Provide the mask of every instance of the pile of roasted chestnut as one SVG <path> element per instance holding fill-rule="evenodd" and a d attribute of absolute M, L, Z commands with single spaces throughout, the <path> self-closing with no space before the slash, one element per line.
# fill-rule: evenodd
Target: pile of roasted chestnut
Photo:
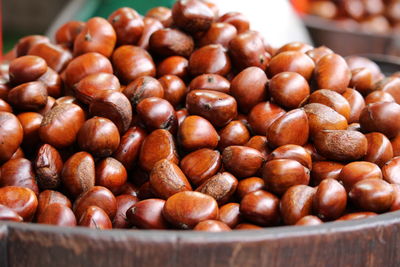
<path fill-rule="evenodd" d="M 368 33 L 389 34 L 393 32 L 400 35 L 400 1 L 396 0 L 311 0 L 307 12 L 325 19 L 333 20 L 336 25 L 345 30 L 354 31 L 360 30 Z"/>
<path fill-rule="evenodd" d="M 242 14 L 234 12 L 219 16 L 216 5 L 200 0 L 179 0 L 171 9 L 160 7 L 150 10 L 144 18 L 131 8 L 119 8 L 107 19 L 96 17 L 85 22 L 71 21 L 62 26 L 55 35 L 55 44 L 43 36 L 29 36 L 21 39 L 15 46 L 15 58 L 1 67 L 0 106 L 0 220 L 32 222 L 65 226 L 85 226 L 93 228 L 190 229 L 209 231 L 225 231 L 233 229 L 255 229 L 267 226 L 290 225 L 314 225 L 329 221 L 363 218 L 400 209 L 400 156 L 400 89 L 400 77 L 385 77 L 378 66 L 367 58 L 357 57 L 344 58 L 325 47 L 315 47 L 295 41 L 275 50 L 256 32 L 249 30 L 249 23 Z"/>

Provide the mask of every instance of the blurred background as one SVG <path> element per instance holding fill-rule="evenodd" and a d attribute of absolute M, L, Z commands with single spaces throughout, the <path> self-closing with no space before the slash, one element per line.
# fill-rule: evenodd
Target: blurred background
<path fill-rule="evenodd" d="M 326 45 L 342 55 L 359 54 L 373 54 L 400 55 L 400 0 L 245 0 L 213 0 L 220 8 L 222 13 L 230 11 L 238 11 L 244 13 L 251 21 L 252 29 L 260 31 L 271 45 L 278 47 L 291 41 L 313 42 L 315 46 Z M 31 34 L 46 34 L 51 37 L 58 27 L 69 20 L 86 20 L 91 17 L 96 16 L 108 17 L 110 13 L 120 7 L 127 6 L 134 7 L 140 14 L 145 14 L 150 8 L 161 5 L 171 7 L 175 0 L 2 0 L 3 28 L 3 52 L 9 51 L 20 37 Z"/>

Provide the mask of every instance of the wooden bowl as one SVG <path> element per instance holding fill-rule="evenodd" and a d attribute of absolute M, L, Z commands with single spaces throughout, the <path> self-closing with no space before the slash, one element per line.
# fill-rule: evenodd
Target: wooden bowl
<path fill-rule="evenodd" d="M 400 210 L 365 219 L 351 221 L 331 222 L 316 226 L 286 226 L 265 228 L 261 230 L 246 230 L 218 233 L 170 230 L 166 231 L 144 230 L 94 230 L 81 227 L 69 228 L 27 223 L 16 223 L 0 222 L 0 267 L 11 266 L 55 266 L 59 267 L 68 266 L 78 267 L 83 266 L 108 266 L 179 267 L 236 266 L 240 267 L 263 266 L 285 267 L 298 266 L 304 267 L 323 266 L 399 266 L 400 258 Z M 400 69 L 398 59 L 380 55 L 370 55 L 369 57 L 380 65 L 383 72 L 388 75 Z"/>
<path fill-rule="evenodd" d="M 337 53 L 344 56 L 359 54 L 377 54 L 396 55 L 400 55 L 400 39 L 393 34 L 375 34 L 358 31 L 347 31 L 336 26 L 332 21 L 311 15 L 307 15 L 302 19 L 305 25 L 310 34 L 315 46 L 319 46 L 324 45 L 330 48 Z"/>
<path fill-rule="evenodd" d="M 68 228 L 26 223 L 0 223 L 0 266 L 116 266 L 141 266 L 148 267 L 159 266 L 184 267 L 207 266 L 284 266 L 397 266 L 400 261 L 400 241 L 400 211 L 398 211 L 360 220 L 327 223 L 316 226 L 290 226 L 266 228 L 262 230 L 246 230 L 221 233 L 212 233 L 188 231 L 118 230 L 109 230 L 101 231 L 84 228 Z"/>

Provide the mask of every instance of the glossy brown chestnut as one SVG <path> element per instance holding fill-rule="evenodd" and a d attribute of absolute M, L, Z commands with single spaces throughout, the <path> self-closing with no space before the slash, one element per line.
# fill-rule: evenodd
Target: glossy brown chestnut
<path fill-rule="evenodd" d="M 206 220 L 198 223 L 193 229 L 195 231 L 217 232 L 222 232 L 231 231 L 231 228 L 223 222 L 216 220 Z"/>
<path fill-rule="evenodd" d="M 144 26 L 142 34 L 137 44 L 138 46 L 144 49 L 148 49 L 149 45 L 149 40 L 152 34 L 158 30 L 163 28 L 163 24 L 158 20 L 153 18 L 145 17 L 143 20 Z"/>
<path fill-rule="evenodd" d="M 391 161 L 386 162 L 382 168 L 382 174 L 384 179 L 388 182 L 392 184 L 400 184 L 400 172 L 399 174 L 400 166 L 400 157 L 396 157 L 390 160 Z"/>
<path fill-rule="evenodd" d="M 102 72 L 106 73 L 113 74 L 113 68 L 110 61 L 104 56 L 98 53 L 92 53 L 87 53 L 80 56 L 76 57 L 69 63 L 64 72 L 64 77 L 63 79 L 67 86 L 71 87 L 85 77 L 91 74 Z"/>
<path fill-rule="evenodd" d="M 218 147 L 221 151 L 227 147 L 229 146 L 236 145 L 245 145 L 248 141 L 250 138 L 250 133 L 247 128 L 244 124 L 243 122 L 234 120 L 236 121 L 232 121 L 222 129 L 219 131 L 220 139 L 218 145 Z"/>
<path fill-rule="evenodd" d="M 59 74 L 49 67 L 48 67 L 46 72 L 41 76 L 39 77 L 38 81 L 40 81 L 46 85 L 48 95 L 54 97 L 59 97 L 61 94 L 62 87 L 62 83 L 61 78 Z"/>
<path fill-rule="evenodd" d="M 272 194 L 263 190 L 259 190 L 254 192 L 249 193 L 244 196 L 240 203 L 240 213 L 243 217 L 251 222 L 264 226 L 275 225 L 280 221 L 279 202 L 279 198 Z"/>
<path fill-rule="evenodd" d="M 45 224 L 61 226 L 66 226 L 71 227 L 76 226 L 76 219 L 74 214 L 70 207 L 64 205 L 59 203 L 52 203 L 47 206 L 44 210 L 44 211 L 40 213 L 37 219 L 37 222 L 41 224 Z"/>
<path fill-rule="evenodd" d="M 265 100 L 267 92 L 266 88 L 267 86 L 268 79 L 266 75 L 263 70 L 257 67 L 249 67 L 240 72 L 232 81 L 231 84 L 230 92 L 232 95 L 238 102 L 238 104 L 242 112 L 246 113 L 250 111 L 254 106 L 261 102 Z M 249 92 L 248 88 L 252 88 L 251 92 Z"/>
<path fill-rule="evenodd" d="M 280 204 L 280 212 L 284 223 L 288 225 L 293 225 L 302 218 L 307 215 L 311 215 L 314 195 L 315 195 L 316 189 L 313 188 L 306 185 L 296 185 L 289 188 L 286 192 L 281 199 Z"/>
<path fill-rule="evenodd" d="M 389 209 L 394 201 L 394 197 L 393 188 L 390 184 L 385 181 L 381 179 L 366 179 L 360 181 L 353 185 L 352 189 L 349 193 L 349 197 L 355 205 L 361 208 L 366 211 L 378 212 L 383 212 Z"/>
<path fill-rule="evenodd" d="M 95 183 L 96 185 L 103 186 L 107 188 L 112 192 L 116 194 L 121 191 L 123 186 L 127 180 L 127 173 L 125 167 L 117 160 L 111 157 L 107 157 L 96 164 L 95 173 L 95 178 L 96 176 Z"/>
<path fill-rule="evenodd" d="M 40 141 L 39 134 L 39 130 L 43 117 L 41 114 L 34 112 L 23 112 L 25 113 L 20 113 L 17 117 L 20 122 L 23 129 L 24 135 L 22 145 L 25 148 L 29 150 L 36 148 Z"/>
<path fill-rule="evenodd" d="M 270 152 L 270 150 L 267 144 L 267 139 L 265 136 L 261 136 L 257 135 L 249 139 L 249 140 L 245 145 L 245 146 L 256 149 L 256 150 L 260 151 L 264 158 L 267 158 Z"/>
<path fill-rule="evenodd" d="M 207 120 L 199 116 L 194 115 L 186 117 L 180 126 L 178 132 L 178 142 L 185 150 L 190 151 L 196 150 L 202 148 L 208 148 L 212 149 L 218 146 L 219 137 L 215 129 L 211 123 Z"/>
<path fill-rule="evenodd" d="M 187 88 L 183 80 L 177 76 L 173 75 L 165 75 L 160 78 L 159 81 L 161 84 L 164 90 L 164 96 L 163 98 L 170 102 L 174 107 L 178 106 L 180 103 L 184 101 L 187 92 Z"/>
<path fill-rule="evenodd" d="M 188 32 L 193 33 L 201 31 L 206 31 L 210 26 L 214 19 L 214 13 L 205 2 L 197 0 L 179 0 L 173 5 L 172 10 L 172 17 L 175 25 L 184 30 Z"/>
<path fill-rule="evenodd" d="M 34 170 L 31 162 L 24 158 L 18 158 L 16 159 L 12 159 L 3 164 L 0 169 L 1 173 L 0 178 L 0 186 L 15 186 L 28 188 L 34 192 L 37 196 L 39 194 L 39 190 L 36 181 Z"/>
<path fill-rule="evenodd" d="M 268 161 L 276 159 L 290 159 L 295 160 L 302 164 L 305 168 L 311 169 L 312 167 L 312 160 L 311 156 L 307 151 L 306 149 L 300 146 L 296 145 L 289 144 L 287 145 L 281 146 L 277 148 L 271 152 L 268 157 Z"/>
<path fill-rule="evenodd" d="M 189 90 L 201 90 L 199 89 L 208 90 L 212 90 L 217 91 L 228 94 L 230 93 L 230 83 L 227 79 L 220 75 L 216 74 L 204 74 L 196 77 L 191 81 L 188 87 Z"/>
<path fill-rule="evenodd" d="M 317 85 L 320 90 L 326 88 L 335 91 L 339 93 L 344 93 L 349 84 L 351 77 L 351 72 L 344 58 L 337 54 L 328 54 L 323 57 L 317 62 L 315 66 L 315 70 L 314 74 Z"/>
<path fill-rule="evenodd" d="M 390 208 L 390 211 L 395 211 L 400 209 L 400 185 L 396 184 L 391 184 L 392 188 L 393 186 L 393 191 L 394 199 L 392 204 Z"/>
<path fill-rule="evenodd" d="M 382 91 L 374 91 L 372 92 L 366 96 L 365 101 L 365 103 L 366 105 L 379 102 L 395 102 L 395 100 L 392 95 L 386 92 Z"/>
<path fill-rule="evenodd" d="M 19 40 L 15 46 L 16 50 L 15 52 L 17 57 L 26 56 L 31 47 L 35 45 L 36 44 L 43 42 L 48 43 L 50 43 L 50 41 L 48 37 L 41 35 L 30 35 L 19 39 Z"/>
<path fill-rule="evenodd" d="M 59 104 L 53 108 L 48 112 L 44 116 L 41 125 L 39 129 L 39 135 L 42 141 L 51 145 L 57 148 L 61 148 L 66 147 L 74 143 L 78 132 L 80 128 L 83 124 L 85 119 L 85 115 L 83 110 L 78 106 L 74 104 Z"/>
<path fill-rule="evenodd" d="M 117 207 L 117 211 L 112 223 L 113 228 L 123 229 L 132 227 L 132 224 L 128 219 L 126 214 L 129 209 L 139 201 L 137 197 L 127 194 L 123 194 L 116 197 Z"/>
<path fill-rule="evenodd" d="M 393 151 L 393 156 L 395 157 L 400 156 L 400 135 L 397 135 L 396 137 L 391 140 L 391 143 Z"/>
<path fill-rule="evenodd" d="M 305 53 L 308 51 L 313 49 L 313 46 L 310 45 L 302 42 L 294 41 L 296 42 L 291 42 L 284 45 L 280 47 L 276 53 L 278 54 L 287 51 L 299 51 L 303 53 Z"/>
<path fill-rule="evenodd" d="M 134 9 L 127 7 L 123 7 L 116 10 L 108 17 L 108 21 L 114 29 L 116 33 L 117 39 L 117 43 L 121 45 L 126 44 L 136 44 L 139 40 L 143 32 L 144 26 L 143 21 L 141 17 Z"/>
<path fill-rule="evenodd" d="M 133 108 L 135 108 L 137 104 L 146 98 L 151 97 L 155 97 L 164 98 L 164 91 L 163 87 L 160 82 L 156 79 L 150 76 L 142 76 L 129 83 L 123 92 L 130 102 Z"/>
<path fill-rule="evenodd" d="M 313 198 L 313 208 L 314 212 L 318 215 L 318 217 L 324 220 L 333 220 L 339 218 L 344 212 L 346 208 L 347 200 L 347 193 L 345 189 L 342 184 L 336 180 L 328 178 L 322 181 L 318 186 L 315 194 Z"/>
<path fill-rule="evenodd" d="M 85 25 L 85 23 L 81 21 L 69 21 L 62 25 L 56 32 L 54 37 L 57 44 L 60 44 L 65 46 L 71 49 L 73 48 L 73 45 L 77 35 L 80 33 Z"/>
<path fill-rule="evenodd" d="M 229 46 L 229 53 L 235 66 L 236 66 L 238 70 L 242 70 L 249 67 L 257 67 L 264 71 L 265 71 L 271 58 L 270 54 L 266 51 L 264 41 L 259 33 L 252 31 L 247 31 L 243 33 L 240 33 L 230 41 Z"/>
<path fill-rule="evenodd" d="M 266 189 L 275 194 L 280 195 L 284 194 L 289 188 L 295 185 L 305 185 L 309 184 L 310 178 L 310 171 L 305 167 L 295 160 L 289 159 L 276 159 L 267 162 L 264 166 L 262 172 L 262 176 L 265 182 Z"/>
<path fill-rule="evenodd" d="M 309 136 L 309 125 L 308 118 L 306 112 L 302 109 L 294 109 L 281 116 L 274 121 L 270 126 L 267 131 L 266 135 L 268 140 L 268 144 L 272 147 L 278 147 L 284 145 L 290 144 L 299 145 L 303 145 L 307 143 Z"/>
<path fill-rule="evenodd" d="M 241 223 L 237 225 L 234 229 L 235 230 L 258 230 L 263 229 L 262 227 L 252 224 L 248 223 Z"/>
<path fill-rule="evenodd" d="M 200 46 L 203 46 L 211 44 L 218 44 L 222 45 L 225 49 L 227 49 L 231 40 L 236 37 L 237 33 L 237 32 L 236 28 L 232 25 L 228 23 L 224 23 L 218 22 L 220 23 L 213 23 L 205 34 L 200 38 L 199 43 Z"/>
<path fill-rule="evenodd" d="M 222 76 L 226 76 L 230 72 L 231 68 L 231 63 L 230 59 L 222 45 L 218 44 L 211 44 L 202 47 L 195 51 L 190 55 L 189 62 L 189 71 L 192 76 L 196 76 L 204 74 L 218 74 Z"/>
<path fill-rule="evenodd" d="M 333 54 L 334 53 L 332 50 L 325 46 L 320 46 L 313 49 L 306 51 L 305 53 L 316 63 L 324 56 L 329 54 Z"/>
<path fill-rule="evenodd" d="M 86 210 L 82 213 L 78 222 L 78 225 L 81 226 L 87 227 L 100 230 L 107 229 L 111 229 L 112 227 L 112 223 L 109 217 L 105 211 L 101 208 L 97 206 L 93 205 L 92 206 L 88 206 Z"/>
<path fill-rule="evenodd" d="M 337 112 L 331 108 L 325 105 L 317 103 L 312 103 L 304 106 L 304 110 L 307 115 L 309 124 L 310 136 L 312 137 L 322 130 L 343 130 L 347 129 L 348 125 L 346 118 L 341 115 Z"/>
<path fill-rule="evenodd" d="M 35 111 L 39 110 L 45 106 L 47 102 L 47 95 L 48 97 L 47 90 L 45 84 L 39 81 L 34 81 L 32 82 L 24 83 L 10 90 L 8 94 L 8 102 L 15 108 L 21 110 Z"/>
<path fill-rule="evenodd" d="M 112 121 L 118 129 L 121 134 L 125 133 L 131 124 L 132 118 L 132 107 L 129 101 L 126 96 L 122 93 L 117 91 L 111 91 L 107 90 L 109 91 L 104 91 L 98 94 L 96 98 L 92 102 L 89 107 L 89 111 L 92 116 L 97 116 L 101 117 L 106 118 Z"/>
<path fill-rule="evenodd" d="M 336 162 L 330 161 L 319 161 L 317 162 L 313 162 L 311 170 L 311 184 L 315 186 L 318 186 L 323 180 L 328 179 L 333 179 L 338 180 L 341 171 L 344 166 L 345 165 Z"/>
<path fill-rule="evenodd" d="M 364 160 L 374 163 L 381 167 L 387 162 L 391 159 L 393 158 L 393 149 L 389 139 L 384 135 L 380 133 L 374 132 L 365 135 L 367 139 L 368 143 L 368 148 L 367 153 L 364 158 Z"/>
<path fill-rule="evenodd" d="M 34 192 L 28 188 L 24 187 L 12 186 L 5 186 L 0 188 L 0 205 L 3 205 L 11 209 L 24 219 L 23 220 L 27 222 L 31 221 L 35 213 L 37 208 L 38 202 L 37 198 Z"/>
<path fill-rule="evenodd" d="M 189 35 L 177 29 L 165 28 L 166 29 L 161 29 L 154 32 L 151 36 L 149 40 L 149 47 L 151 51 L 160 56 L 167 57 L 172 56 L 176 56 L 189 57 L 192 53 L 194 49 L 194 43 L 193 38 Z"/>
<path fill-rule="evenodd" d="M 183 229 L 191 229 L 196 226 L 199 222 L 210 219 L 218 219 L 218 204 L 212 197 L 202 193 L 198 192 L 188 191 L 184 191 L 176 194 L 167 199 L 163 209 L 163 215 L 165 219 L 176 227 Z"/>
<path fill-rule="evenodd" d="M 236 203 L 228 203 L 220 207 L 219 212 L 219 216 L 218 220 L 223 222 L 230 227 L 233 228 L 239 224 L 242 220 L 240 213 L 240 204 Z"/>
<path fill-rule="evenodd" d="M 215 91 L 207 90 L 192 90 L 187 94 L 186 99 L 186 107 L 189 113 L 194 115 L 198 115 L 203 117 L 210 121 L 215 127 L 220 127 L 224 126 L 237 116 L 237 103 L 235 99 L 231 96 L 227 94 Z"/>
<path fill-rule="evenodd" d="M 104 187 L 100 186 L 95 186 L 90 189 L 79 196 L 75 201 L 73 206 L 73 210 L 77 218 L 81 218 L 83 213 L 87 210 L 87 208 L 93 205 L 103 209 L 110 219 L 113 219 L 116 213 L 117 209 L 116 199 L 115 198 L 111 191 Z"/>
<path fill-rule="evenodd" d="M 84 27 L 80 33 L 76 37 L 74 43 L 73 51 L 75 56 L 78 56 L 82 54 L 92 52 L 96 52 L 105 56 L 106 57 L 110 57 L 113 52 L 116 43 L 117 37 L 116 33 L 113 27 L 106 19 L 98 17 L 93 17 L 87 21 Z"/>
<path fill-rule="evenodd" d="M 347 88 L 345 92 L 342 95 L 348 102 L 350 106 L 350 113 L 348 121 L 348 123 L 352 123 L 357 122 L 359 121 L 359 117 L 366 103 L 364 99 L 361 94 L 357 91 L 353 89 L 349 88 Z"/>
<path fill-rule="evenodd" d="M 296 222 L 295 225 L 300 226 L 312 226 L 319 225 L 323 223 L 317 216 L 312 215 L 309 215 L 305 216 Z"/>
<path fill-rule="evenodd" d="M 11 61 L 9 67 L 9 75 L 11 83 L 16 85 L 37 80 L 41 76 L 47 71 L 47 64 L 45 60 L 37 56 L 22 56 Z"/>
<path fill-rule="evenodd" d="M 120 85 L 119 81 L 117 77 L 111 74 L 107 73 L 95 73 L 89 75 L 82 79 L 76 84 L 74 86 L 74 90 L 76 98 L 83 103 L 88 105 L 98 96 L 99 92 L 107 90 L 120 91 Z"/>
<path fill-rule="evenodd" d="M 393 138 L 397 136 L 400 131 L 400 122 L 398 119 L 400 115 L 400 105 L 393 102 L 378 102 L 366 106 L 361 113 L 359 122 L 363 130 L 367 132 L 380 132 L 384 134 L 388 138 Z"/>
<path fill-rule="evenodd" d="M 120 141 L 120 136 L 117 128 L 113 122 L 105 118 L 99 117 L 93 117 L 85 122 L 80 129 L 77 135 L 77 140 L 79 147 L 83 150 L 87 151 L 96 157 L 106 157 L 111 155 L 118 148 Z"/>
<path fill-rule="evenodd" d="M 35 170 L 36 174 L 36 178 L 39 186 L 42 189 L 51 189 L 59 187 L 61 183 L 61 174 L 63 167 L 63 161 L 60 154 L 55 148 L 48 144 L 43 144 L 38 150 L 36 159 L 34 163 Z"/>
<path fill-rule="evenodd" d="M 219 17 L 218 22 L 223 22 L 228 23 L 232 25 L 236 28 L 238 33 L 242 33 L 248 31 L 250 27 L 250 24 L 248 20 L 242 13 L 238 12 L 228 12 Z"/>
<path fill-rule="evenodd" d="M 310 88 L 307 81 L 304 77 L 299 74 L 295 72 L 282 72 L 277 74 L 270 80 L 269 85 L 269 92 L 274 101 L 281 106 L 291 109 L 298 108 L 306 99 L 310 93 Z"/>
<path fill-rule="evenodd" d="M 363 212 L 359 212 L 349 213 L 343 216 L 336 220 L 338 221 L 355 220 L 359 219 L 363 219 L 379 215 L 374 212 L 370 212 L 367 211 Z"/>
<path fill-rule="evenodd" d="M 127 210 L 126 216 L 130 223 L 140 229 L 168 229 L 168 224 L 163 215 L 163 209 L 166 201 L 162 199 L 158 199 L 152 198 L 154 199 L 150 199 L 142 200 L 136 203 Z"/>
<path fill-rule="evenodd" d="M 29 49 L 28 54 L 29 55 L 37 56 L 43 58 L 46 62 L 48 66 L 54 70 L 59 73 L 64 70 L 72 59 L 72 56 L 70 51 L 59 45 L 52 44 L 48 42 L 41 42 L 35 44 Z"/>
<path fill-rule="evenodd" d="M 76 197 L 85 192 L 91 189 L 95 184 L 95 165 L 93 157 L 89 153 L 85 152 L 78 152 L 71 156 L 65 163 L 63 167 L 61 175 L 62 183 L 66 190 L 74 197 Z M 79 216 L 76 217 L 79 218 Z"/>
<path fill-rule="evenodd" d="M 380 169 L 376 164 L 364 161 L 356 161 L 348 164 L 343 167 L 338 178 L 343 184 L 347 191 L 350 191 L 354 185 L 358 182 L 362 180 L 369 179 L 382 179 L 382 173 Z"/>
<path fill-rule="evenodd" d="M 400 103 L 400 95 L 399 91 L 400 87 L 400 78 L 398 77 L 387 77 L 375 83 L 374 88 L 376 90 L 388 93 L 395 99 L 396 103 Z"/>
<path fill-rule="evenodd" d="M 9 104 L 4 100 L 0 98 L 0 111 L 3 112 L 7 112 L 12 113 L 13 110 L 10 104 Z"/>
<path fill-rule="evenodd" d="M 265 159 L 261 153 L 257 150 L 249 147 L 243 146 L 230 146 L 225 148 L 222 154 L 222 159 L 225 169 L 230 172 L 234 175 L 239 178 L 249 177 L 252 176 L 258 172 L 264 163 Z"/>
<path fill-rule="evenodd" d="M 175 133 L 178 127 L 178 123 L 174 108 L 169 102 L 163 99 L 156 97 L 150 97 L 145 99 L 144 99 L 137 105 L 136 109 L 139 119 L 145 126 L 148 131 L 152 131 L 156 129 L 165 129 Z"/>
<path fill-rule="evenodd" d="M 5 221 L 22 222 L 23 220 L 24 219 L 13 210 L 10 208 L 0 204 L 0 221 Z"/>
<path fill-rule="evenodd" d="M 123 164 L 126 169 L 129 170 L 134 166 L 139 155 L 140 149 L 143 142 L 146 136 L 146 132 L 142 128 L 136 126 L 129 128 L 126 132 L 121 138 L 119 146 L 115 152 L 114 151 L 113 157 Z"/>
<path fill-rule="evenodd" d="M 170 132 L 163 129 L 159 129 L 154 131 L 145 138 L 141 147 L 139 159 L 139 163 L 142 168 L 146 171 L 150 171 L 158 161 L 163 159 L 167 159 L 176 164 L 179 162 L 178 156 L 175 143 L 174 138 Z"/>
<path fill-rule="evenodd" d="M 252 192 L 265 189 L 265 183 L 263 179 L 258 177 L 251 177 L 249 178 L 243 179 L 239 181 L 236 192 L 235 192 L 237 196 L 241 199 L 247 194 Z"/>
<path fill-rule="evenodd" d="M 346 120 L 349 120 L 350 116 L 351 108 L 349 102 L 340 94 L 332 90 L 326 89 L 319 89 L 311 94 L 308 99 L 308 103 L 318 103 L 323 104 L 333 109 L 340 114 L 346 118 Z"/>
<path fill-rule="evenodd" d="M 191 183 L 197 186 L 202 184 L 208 179 L 216 174 L 221 167 L 221 156 L 219 151 L 206 148 L 202 148 L 204 149 L 199 149 L 186 155 L 180 162 L 180 167 L 183 172 L 187 177 Z"/>
<path fill-rule="evenodd" d="M 373 91 L 374 88 L 373 77 L 371 70 L 367 68 L 359 68 L 351 70 L 352 75 L 351 79 L 348 86 L 355 89 L 363 95 L 366 95 Z"/>
<path fill-rule="evenodd" d="M 38 199 L 38 204 L 36 212 L 36 217 L 38 217 L 47 207 L 48 206 L 54 203 L 58 203 L 64 206 L 71 208 L 72 206 L 71 202 L 66 196 L 61 193 L 57 191 L 51 190 L 44 190 L 39 194 Z"/>
<path fill-rule="evenodd" d="M 112 62 L 115 69 L 115 74 L 120 78 L 123 83 L 127 84 L 139 77 L 147 75 L 155 77 L 156 72 L 156 68 L 151 56 L 147 51 L 140 47 L 129 45 L 124 45 L 117 48 L 113 53 L 112 58 Z"/>
<path fill-rule="evenodd" d="M 248 121 L 250 125 L 252 130 L 255 134 L 262 135 L 266 134 L 271 124 L 277 119 L 282 116 L 286 112 L 282 108 L 268 101 L 266 102 L 261 102 L 254 106 L 251 110 L 248 116 Z"/>
<path fill-rule="evenodd" d="M 184 173 L 182 171 L 176 164 L 172 162 L 167 159 L 162 159 L 155 164 L 150 173 L 150 179 L 149 179 L 152 190 L 156 196 L 163 199 L 167 199 L 173 195 L 179 192 L 186 191 L 191 191 L 192 188 Z"/>
<path fill-rule="evenodd" d="M 182 79 L 186 79 L 188 75 L 188 69 L 189 61 L 185 58 L 181 56 L 172 56 L 165 59 L 158 64 L 157 69 L 157 77 L 161 77 L 165 75 L 173 75 L 177 76 Z"/>
<path fill-rule="evenodd" d="M 157 7 L 151 8 L 151 9 L 147 11 L 146 16 L 147 17 L 153 18 L 158 20 L 162 23 L 164 27 L 170 27 L 172 24 L 172 10 L 166 7 L 159 6 Z"/>
<path fill-rule="evenodd" d="M 312 59 L 305 54 L 301 52 L 297 51 L 288 51 L 277 54 L 273 57 L 269 63 L 268 69 L 269 77 L 272 77 L 279 73 L 284 72 L 296 72 L 301 75 L 307 80 L 311 79 L 315 66 L 315 64 Z"/>

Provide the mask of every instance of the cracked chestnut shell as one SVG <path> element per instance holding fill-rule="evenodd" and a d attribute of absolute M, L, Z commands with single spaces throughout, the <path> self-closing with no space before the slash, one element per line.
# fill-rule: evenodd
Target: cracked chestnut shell
<path fill-rule="evenodd" d="M 61 183 L 61 174 L 63 167 L 63 162 L 61 157 L 59 153 L 55 148 L 48 144 L 44 144 L 39 148 L 36 159 L 34 163 L 36 174 L 38 184 L 41 189 L 53 189 L 58 187 Z"/>

